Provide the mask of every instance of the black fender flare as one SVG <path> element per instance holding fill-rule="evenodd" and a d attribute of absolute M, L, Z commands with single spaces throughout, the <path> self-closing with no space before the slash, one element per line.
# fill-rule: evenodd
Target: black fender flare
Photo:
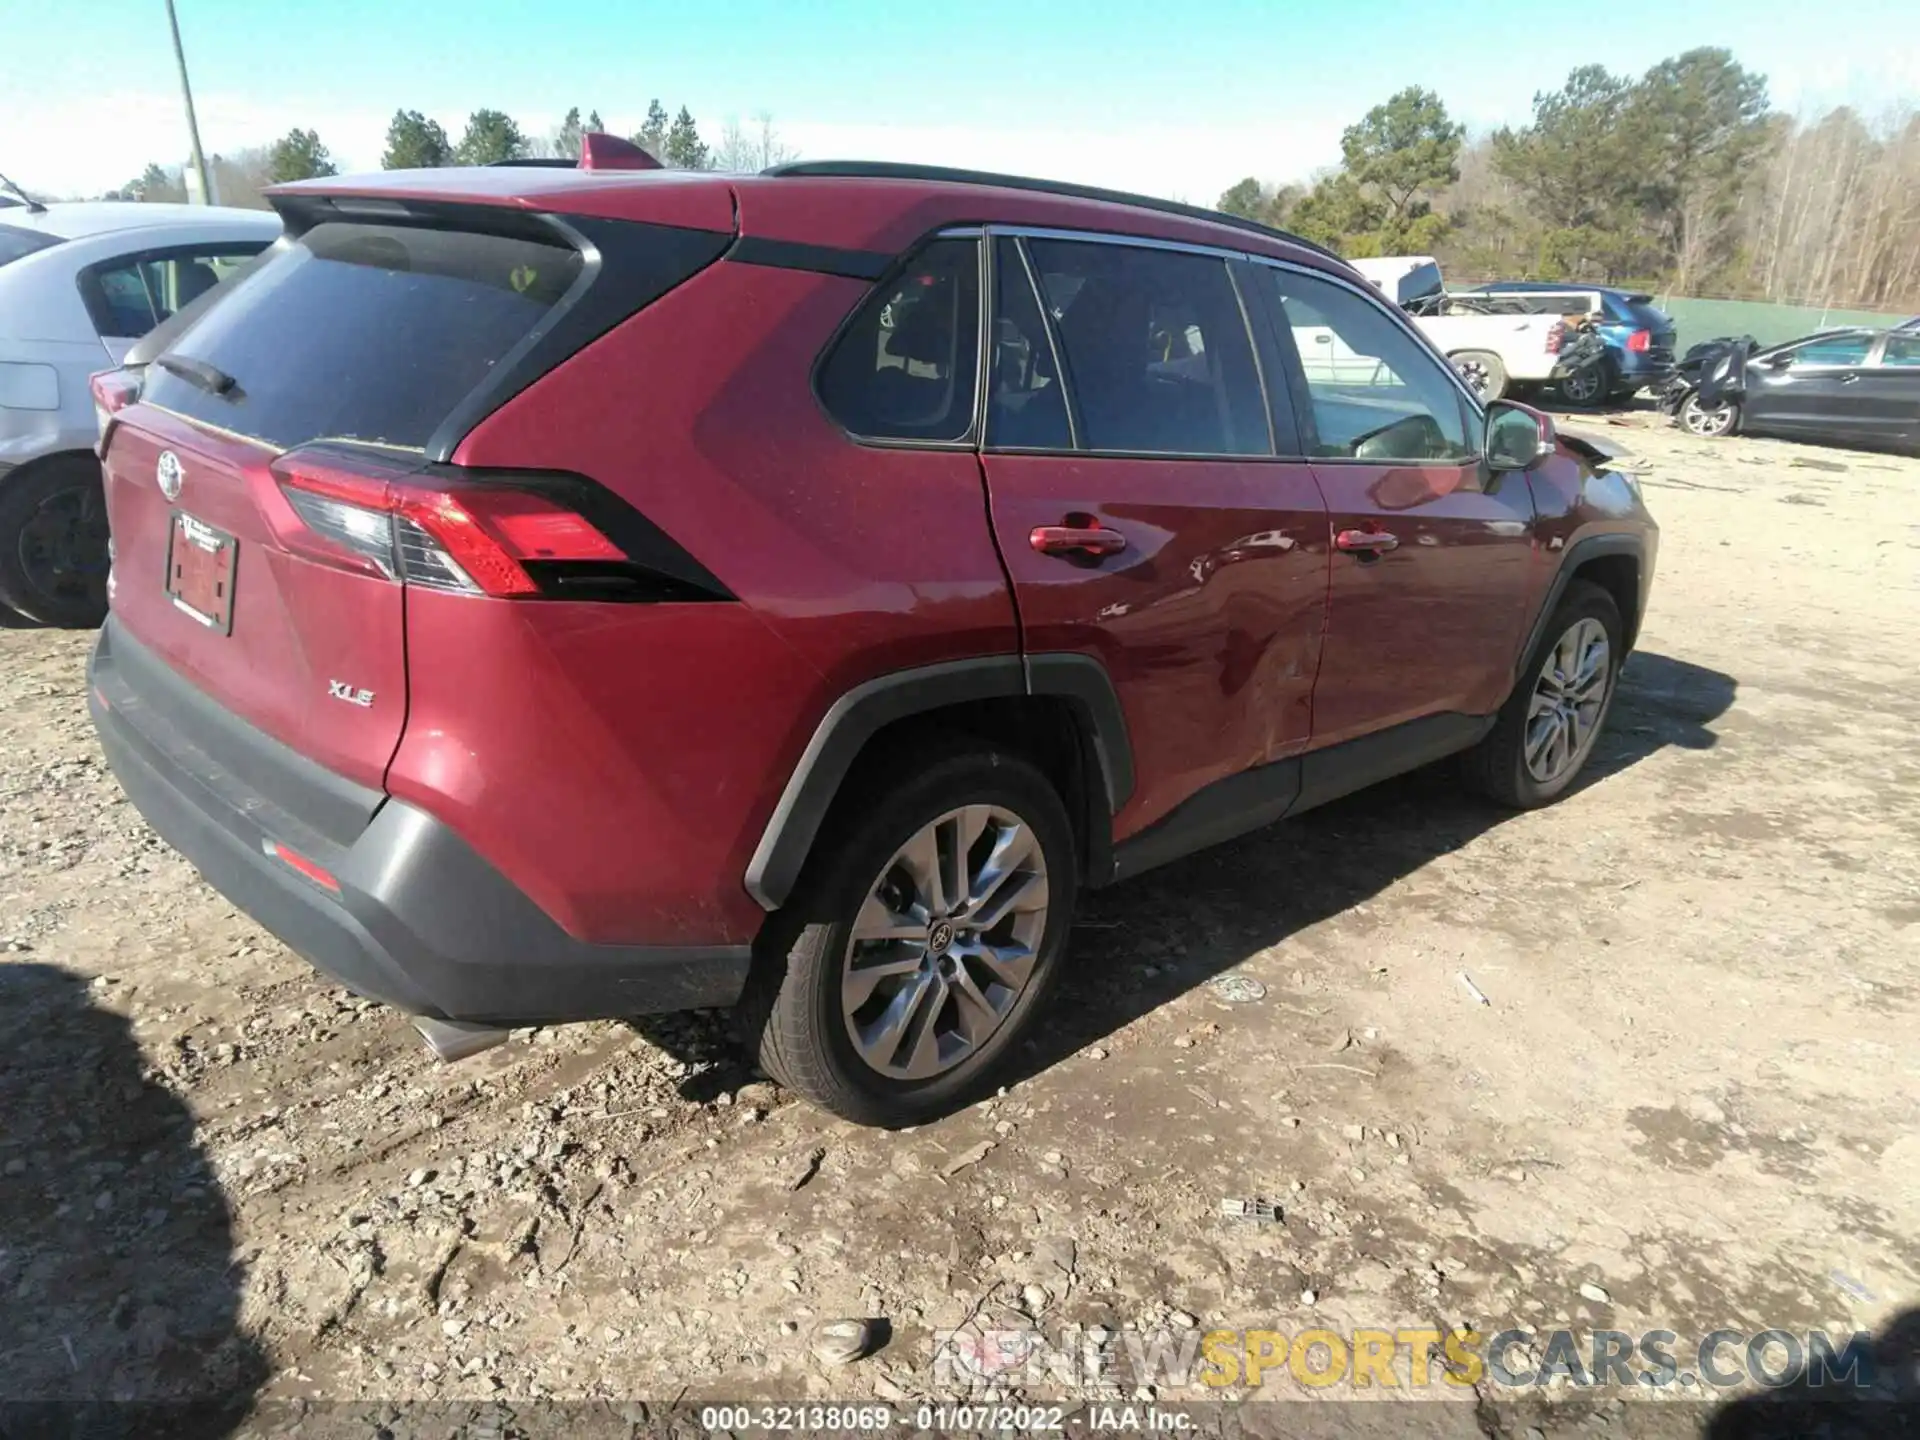
<path fill-rule="evenodd" d="M 1069 701 L 1096 765 L 1108 821 L 1131 794 L 1134 782 L 1133 760 L 1122 709 L 1107 669 L 1094 657 L 1078 654 L 1045 654 L 1028 657 L 1006 654 L 946 662 L 877 676 L 842 695 L 819 721 L 778 800 L 750 860 L 743 880 L 748 893 L 767 911 L 777 910 L 789 898 L 829 809 L 861 750 L 883 727 L 910 716 L 972 701 L 1033 695 L 1056 696 Z M 1093 840 L 1099 854 L 1111 845 L 1111 830 Z"/>
<path fill-rule="evenodd" d="M 1590 536 L 1576 541 L 1565 549 L 1515 661 L 1514 674 L 1516 684 L 1522 679 L 1524 670 L 1542 639 L 1546 628 L 1576 570 L 1585 563 L 1604 556 L 1625 555 L 1632 557 L 1640 568 L 1639 604 L 1643 609 L 1648 583 L 1646 547 L 1641 537 L 1633 533 L 1617 532 Z M 1629 618 L 1637 636 L 1639 616 Z"/>

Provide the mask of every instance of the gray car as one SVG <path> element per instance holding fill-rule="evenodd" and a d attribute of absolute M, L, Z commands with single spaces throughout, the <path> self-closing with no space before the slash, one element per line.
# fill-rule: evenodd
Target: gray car
<path fill-rule="evenodd" d="M 136 341 L 279 238 L 282 223 L 273 212 L 183 205 L 87 202 L 0 208 L 0 602 L 41 623 L 92 627 L 105 615 L 108 538 L 95 445 L 97 426 L 89 385 L 91 374 L 120 364 Z"/>

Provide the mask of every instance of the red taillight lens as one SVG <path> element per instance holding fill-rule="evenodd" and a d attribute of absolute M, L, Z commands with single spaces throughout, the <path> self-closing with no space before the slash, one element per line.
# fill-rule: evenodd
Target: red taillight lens
<path fill-rule="evenodd" d="M 1634 331 L 1627 339 L 1625 347 L 1628 351 L 1636 353 L 1646 353 L 1651 347 L 1652 337 L 1650 331 L 1643 329 Z"/>
<path fill-rule="evenodd" d="M 1547 331 L 1546 348 L 1548 354 L 1557 354 L 1561 349 L 1565 341 L 1567 328 L 1564 321 L 1558 321 Z"/>
<path fill-rule="evenodd" d="M 628 556 L 585 517 L 545 494 L 501 484 L 448 482 L 414 462 L 326 450 L 291 452 L 269 467 L 300 526 L 280 536 L 290 547 L 346 567 L 429 588 L 502 598 L 539 596 L 545 591 L 527 565 L 548 562 L 626 563 Z"/>
<path fill-rule="evenodd" d="M 103 457 L 116 415 L 137 399 L 140 387 L 139 376 L 124 370 L 98 372 L 91 377 L 90 384 L 97 424 L 96 452 Z"/>

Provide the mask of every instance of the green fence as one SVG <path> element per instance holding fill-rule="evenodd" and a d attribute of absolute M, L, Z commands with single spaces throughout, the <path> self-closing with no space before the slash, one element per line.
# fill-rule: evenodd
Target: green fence
<path fill-rule="evenodd" d="M 1678 354 L 1701 341 L 1723 336 L 1751 335 L 1763 346 L 1780 343 L 1824 328 L 1858 325 L 1883 326 L 1898 323 L 1911 315 L 1751 301 L 1717 300 L 1665 295 L 1657 298 L 1656 304 L 1676 321 Z"/>

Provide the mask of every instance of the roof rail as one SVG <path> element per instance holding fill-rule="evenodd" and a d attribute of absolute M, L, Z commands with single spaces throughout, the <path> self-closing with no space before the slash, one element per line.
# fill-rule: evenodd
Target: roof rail
<path fill-rule="evenodd" d="M 864 178 L 918 180 L 998 187 L 1117 204 L 1224 225 L 1292 244 L 1345 263 L 1334 251 L 1294 233 L 1212 209 L 1134 193 L 1072 183 L 947 167 L 883 161 L 799 161 L 767 168 L 763 175 L 832 178 Z"/>

